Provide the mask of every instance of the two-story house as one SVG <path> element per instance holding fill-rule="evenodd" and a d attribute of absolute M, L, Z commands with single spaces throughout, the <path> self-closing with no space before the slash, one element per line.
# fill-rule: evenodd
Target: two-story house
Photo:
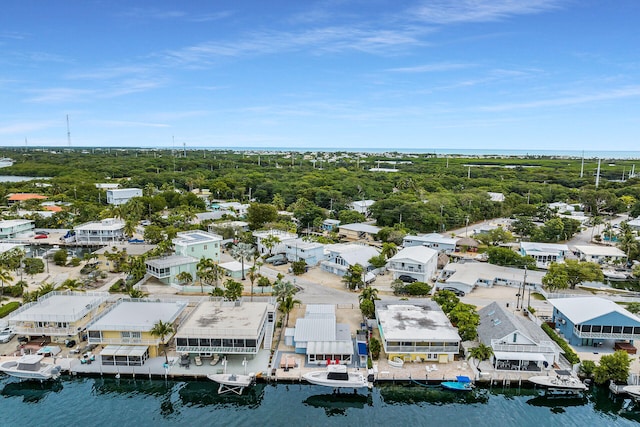
<path fill-rule="evenodd" d="M 379 255 L 379 251 L 375 248 L 367 245 L 351 244 L 334 244 L 325 246 L 325 256 L 326 260 L 320 262 L 321 270 L 343 277 L 351 266 L 358 264 L 364 267 L 365 272 L 371 271 L 373 268 L 369 262 L 372 257 Z"/>
<path fill-rule="evenodd" d="M 387 268 L 393 275 L 394 279 L 398 279 L 401 276 L 410 276 L 418 281 L 426 283 L 436 275 L 437 265 L 438 251 L 424 246 L 407 247 L 401 250 L 388 260 L 387 264 Z"/>
<path fill-rule="evenodd" d="M 109 218 L 97 221 L 88 222 L 78 226 L 74 227 L 75 237 L 77 243 L 92 244 L 110 244 L 124 239 L 124 233 L 125 223 L 122 219 L 114 218 Z"/>

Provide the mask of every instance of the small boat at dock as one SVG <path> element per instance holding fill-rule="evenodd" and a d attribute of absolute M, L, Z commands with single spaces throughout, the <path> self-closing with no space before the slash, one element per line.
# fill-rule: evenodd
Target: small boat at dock
<path fill-rule="evenodd" d="M 336 388 L 351 388 L 355 389 L 362 388 L 369 388 L 371 384 L 365 375 L 360 372 L 348 372 L 346 365 L 328 365 L 326 370 L 318 371 L 314 371 L 304 374 L 303 377 L 306 381 L 312 384 Z"/>
<path fill-rule="evenodd" d="M 579 392 L 587 390 L 588 386 L 576 377 L 572 376 L 570 372 L 566 370 L 556 370 L 556 375 L 538 376 L 533 376 L 528 379 L 531 383 L 541 386 L 551 391 L 566 392 Z"/>
<path fill-rule="evenodd" d="M 470 378 L 466 376 L 457 376 L 455 381 L 446 381 L 441 383 L 442 387 L 448 390 L 459 391 L 471 391 L 474 387 L 472 383 Z"/>
<path fill-rule="evenodd" d="M 61 368 L 60 366 L 49 363 L 42 362 L 44 356 L 39 354 L 24 355 L 20 359 L 6 361 L 0 364 L 0 372 L 4 372 L 8 375 L 23 379 L 44 381 L 58 378 L 60 375 Z"/>
<path fill-rule="evenodd" d="M 211 374 L 207 375 L 207 378 L 219 384 L 218 394 L 223 394 L 228 392 L 232 392 L 240 395 L 245 388 L 251 386 L 255 382 L 256 376 L 253 372 L 247 375 L 235 374 L 224 374 Z"/>
<path fill-rule="evenodd" d="M 630 395 L 633 400 L 638 401 L 640 400 L 640 385 L 628 385 L 621 388 L 623 389 L 621 390 Z"/>

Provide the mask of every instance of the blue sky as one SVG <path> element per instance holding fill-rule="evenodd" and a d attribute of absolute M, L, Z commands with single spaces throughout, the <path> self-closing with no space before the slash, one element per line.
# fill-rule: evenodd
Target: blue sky
<path fill-rule="evenodd" d="M 0 146 L 67 145 L 66 115 L 70 119 L 72 146 L 117 146 L 258 147 L 283 147 L 461 149 L 640 150 L 640 2 L 633 0 L 434 0 L 221 1 L 24 0 L 4 3 L 0 23 Z"/>

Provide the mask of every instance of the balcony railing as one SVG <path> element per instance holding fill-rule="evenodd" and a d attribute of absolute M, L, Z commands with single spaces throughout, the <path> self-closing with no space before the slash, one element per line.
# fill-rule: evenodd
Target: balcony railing
<path fill-rule="evenodd" d="M 580 338 L 604 339 L 627 340 L 633 340 L 640 339 L 640 334 L 628 333 L 618 332 L 620 333 L 608 332 L 610 333 L 598 332 L 584 332 L 574 327 L 573 331 L 576 336 Z"/>
<path fill-rule="evenodd" d="M 50 327 L 24 327 L 17 325 L 15 328 L 16 332 L 19 334 L 31 336 L 39 336 L 43 335 L 50 336 L 65 336 L 74 335 L 78 333 L 77 327 L 60 328 Z"/>
<path fill-rule="evenodd" d="M 155 346 L 160 344 L 160 339 L 149 339 L 127 338 L 96 338 L 88 337 L 88 343 L 90 344 L 107 345 L 111 344 L 120 345 L 148 345 Z"/>
<path fill-rule="evenodd" d="M 493 341 L 492 340 L 491 345 L 494 351 L 510 352 L 527 353 L 531 352 L 540 353 L 553 353 L 556 351 L 550 341 L 543 341 L 536 345 L 523 345 L 502 343 Z"/>
<path fill-rule="evenodd" d="M 388 353 L 459 353 L 459 346 L 455 346 L 387 346 L 385 350 Z"/>
<path fill-rule="evenodd" d="M 180 353 L 181 352 L 194 353 L 213 353 L 236 354 L 256 354 L 258 349 L 257 347 L 228 347 L 186 346 L 176 346 L 176 351 Z"/>

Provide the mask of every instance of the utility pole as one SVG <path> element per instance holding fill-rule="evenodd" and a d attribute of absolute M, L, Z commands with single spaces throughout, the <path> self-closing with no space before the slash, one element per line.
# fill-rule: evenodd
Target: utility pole
<path fill-rule="evenodd" d="M 444 231 L 445 229 L 445 227 L 443 219 L 443 212 L 444 206 L 442 205 L 440 206 L 441 214 L 441 231 Z"/>

